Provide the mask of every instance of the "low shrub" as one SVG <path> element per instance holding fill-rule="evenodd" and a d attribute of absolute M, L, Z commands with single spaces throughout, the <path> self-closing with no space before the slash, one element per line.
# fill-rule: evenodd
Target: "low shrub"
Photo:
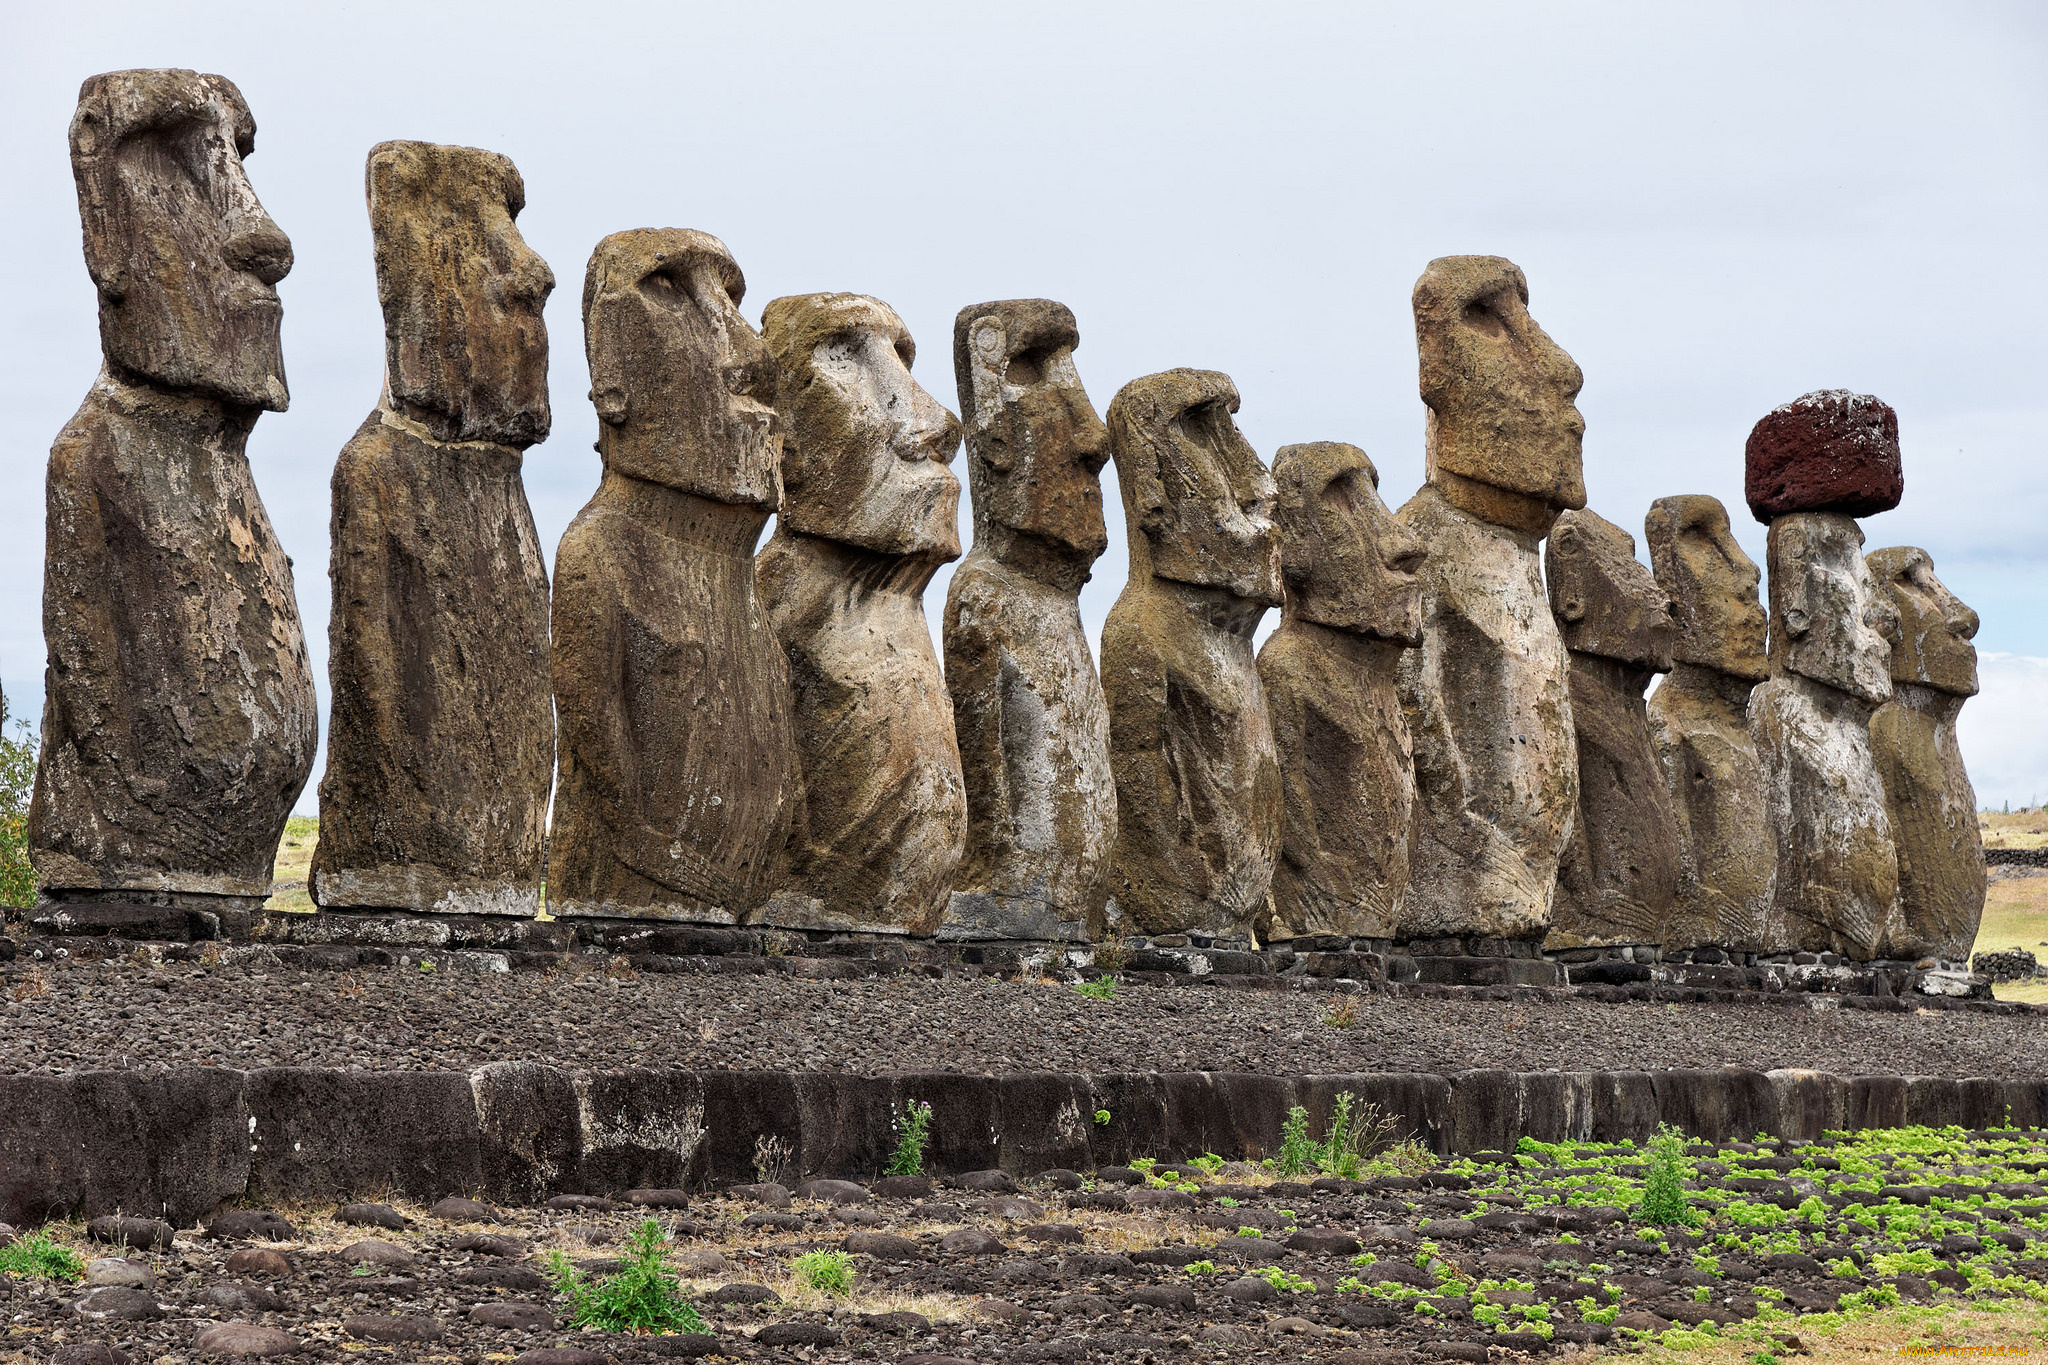
<path fill-rule="evenodd" d="M 702 1334 L 708 1331 L 704 1319 L 682 1294 L 677 1278 L 665 1260 L 667 1239 L 658 1221 L 649 1217 L 640 1224 L 627 1244 L 627 1268 L 594 1282 L 572 1266 L 559 1250 L 549 1252 L 548 1264 L 556 1290 L 571 1301 L 571 1320 L 576 1326 L 614 1332 Z"/>

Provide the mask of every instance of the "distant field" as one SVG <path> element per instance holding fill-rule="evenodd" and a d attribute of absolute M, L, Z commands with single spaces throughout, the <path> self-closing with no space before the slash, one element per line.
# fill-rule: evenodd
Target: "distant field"
<path fill-rule="evenodd" d="M 307 887 L 310 864 L 318 834 L 318 820 L 310 817 L 293 817 L 288 821 L 274 867 L 274 890 L 267 907 L 276 910 L 310 912 L 314 909 Z"/>
<path fill-rule="evenodd" d="M 2037 848 L 2048 846 L 2048 813 L 2039 808 L 2010 814 L 1989 813 L 1980 815 L 1979 822 L 1986 848 Z"/>

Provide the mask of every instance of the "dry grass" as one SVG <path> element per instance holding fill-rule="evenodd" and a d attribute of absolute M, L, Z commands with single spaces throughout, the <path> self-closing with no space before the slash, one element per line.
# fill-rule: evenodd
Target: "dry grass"
<path fill-rule="evenodd" d="M 1973 950 L 1974 954 L 2020 948 L 2048 958 L 2048 877 L 2030 877 L 1992 882 L 1987 889 L 1985 912 Z M 2048 977 L 2026 982 L 2002 983 L 1994 988 L 1997 999 L 2048 1005 Z"/>
<path fill-rule="evenodd" d="M 315 909 L 307 888 L 311 861 L 318 836 L 318 822 L 316 818 L 294 817 L 288 820 L 273 869 L 274 890 L 265 907 L 271 910 L 310 913 Z"/>
<path fill-rule="evenodd" d="M 1878 1356 L 1904 1356 L 1930 1363 L 2009 1358 L 2036 1354 L 2048 1348 L 2048 1311 L 2039 1304 L 2014 1301 L 2000 1310 L 1951 1302 L 1935 1306 L 1908 1306 L 1860 1315 L 1830 1330 L 1803 1323 L 1778 1324 L 1773 1330 L 1794 1332 L 1800 1340 L 1804 1362 L 1868 1361 Z M 1651 1344 L 1641 1356 L 1648 1365 L 1752 1365 L 1758 1359 L 1759 1343 L 1731 1332 L 1725 1340 L 1681 1350 Z"/>
<path fill-rule="evenodd" d="M 1986 848 L 2033 848 L 2048 847 L 2048 810 L 2037 808 L 2010 814 L 1979 814 L 1979 824 Z"/>

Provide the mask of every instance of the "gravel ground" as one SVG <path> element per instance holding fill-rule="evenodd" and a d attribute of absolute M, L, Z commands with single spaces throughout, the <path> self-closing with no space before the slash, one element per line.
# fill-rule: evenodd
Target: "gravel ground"
<path fill-rule="evenodd" d="M 2032 1294 L 2048 1276 L 2040 1134 L 1996 1134 L 1895 1155 L 1883 1145 L 1699 1148 L 1690 1197 L 1698 1230 L 1657 1229 L 1634 1218 L 1645 1169 L 1634 1152 L 1549 1152 L 1553 1166 L 1462 1165 L 1425 1176 L 1282 1183 L 1251 1167 L 1175 1172 L 1180 1189 L 1145 1188 L 1128 1168 L 1099 1171 L 1089 1190 L 1073 1172 L 1049 1172 L 1020 1186 L 1000 1171 L 963 1176 L 953 1189 L 922 1180 L 745 1187 L 715 1198 L 635 1191 L 652 1209 L 500 1210 L 448 1200 L 432 1209 L 378 1205 L 278 1210 L 288 1221 L 178 1233 L 147 1221 L 96 1220 L 93 1235 L 130 1240 L 125 1261 L 72 1224 L 51 1231 L 94 1263 L 84 1285 L 0 1275 L 9 1350 L 60 1365 L 158 1365 L 221 1351 L 223 1335 L 262 1336 L 298 1361 L 397 1358 L 548 1365 L 635 1365 L 714 1354 L 772 1361 L 1035 1365 L 1288 1359 L 1332 1365 L 1431 1365 L 1536 1358 L 1565 1346 L 1712 1322 L 1747 1350 L 1803 1351 L 1808 1316 L 1880 1301 L 1941 1304 L 1953 1325 L 1971 1298 Z M 673 1234 L 666 1253 L 703 1315 L 703 1332 L 658 1338 L 579 1330 L 543 1272 L 556 1251 L 598 1276 L 614 1270 L 633 1225 L 653 1213 Z M 796 1256 L 843 1250 L 851 1281 L 825 1294 L 794 1275 Z"/>
<path fill-rule="evenodd" d="M 335 1066 L 382 1070 L 462 1069 L 496 1060 L 529 1060 L 587 1069 L 658 1066 L 710 1069 L 1017 1071 L 1233 1070 L 1284 1074 L 1501 1068 L 1520 1070 L 1807 1067 L 1845 1074 L 2048 1075 L 2048 1031 L 2039 1019 L 1960 1011 L 1895 1014 L 1779 1006 L 1409 1000 L 1357 995 L 1355 1023 L 1343 1028 L 1325 1022 L 1336 996 L 1292 992 L 1126 986 L 1104 1002 L 1055 984 L 902 978 L 828 983 L 782 977 L 433 974 L 395 969 L 305 973 L 121 962 L 11 965 L 0 985 L 0 1071 L 15 1073 L 107 1068 Z"/>

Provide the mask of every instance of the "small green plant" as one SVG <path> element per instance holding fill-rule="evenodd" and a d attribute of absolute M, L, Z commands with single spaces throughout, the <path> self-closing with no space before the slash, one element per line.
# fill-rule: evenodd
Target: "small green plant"
<path fill-rule="evenodd" d="M 1100 974 L 1093 981 L 1077 984 L 1072 988 L 1076 993 L 1094 1000 L 1106 1002 L 1114 1000 L 1118 984 L 1114 976 L 1107 974 Z"/>
<path fill-rule="evenodd" d="M 1105 1109 L 1099 1109 L 1094 1112 L 1094 1121 L 1097 1126 L 1107 1126 L 1112 1120 L 1111 1110 Z"/>
<path fill-rule="evenodd" d="M 436 972 L 437 968 L 431 960 L 422 959 L 418 965 L 418 970 L 423 973 L 431 974 Z"/>
<path fill-rule="evenodd" d="M 666 1238 L 658 1221 L 649 1217 L 640 1224 L 628 1242 L 626 1269 L 593 1282 L 572 1266 L 559 1250 L 549 1252 L 548 1263 L 555 1289 L 570 1300 L 573 1324 L 603 1331 L 647 1333 L 705 1333 L 705 1321 L 683 1295 L 666 1259 Z"/>
<path fill-rule="evenodd" d="M 1204 1153 L 1203 1155 L 1189 1159 L 1187 1164 L 1200 1170 L 1212 1178 L 1219 1175 L 1225 1163 L 1225 1157 L 1212 1153 Z"/>
<path fill-rule="evenodd" d="M 1278 1157 L 1268 1161 L 1280 1174 L 1292 1176 L 1304 1174 L 1313 1169 L 1317 1148 L 1308 1135 L 1308 1115 L 1305 1107 L 1297 1105 L 1290 1108 L 1283 1123 L 1281 1148 Z"/>
<path fill-rule="evenodd" d="M 1638 1213 L 1640 1221 L 1660 1228 L 1693 1223 L 1693 1214 L 1687 1202 L 1683 1185 L 1693 1172 L 1683 1153 L 1684 1137 L 1681 1131 L 1668 1124 L 1660 1124 L 1657 1134 L 1650 1142 L 1649 1168 Z"/>
<path fill-rule="evenodd" d="M 1219 1196 L 1213 1201 L 1218 1204 L 1225 1207 L 1234 1208 L 1239 1206 L 1240 1201 L 1233 1197 L 1229 1196 Z"/>
<path fill-rule="evenodd" d="M 895 1149 L 885 1168 L 885 1174 L 892 1176 L 916 1176 L 924 1174 L 924 1157 L 929 1145 L 932 1110 L 929 1103 L 914 1100 L 908 1102 L 902 1111 L 891 1118 L 897 1141 Z"/>
<path fill-rule="evenodd" d="M 82 1278 L 85 1268 L 84 1260 L 75 1252 L 51 1240 L 45 1232 L 35 1231 L 0 1249 L 0 1273 L 63 1281 L 75 1281 Z"/>
<path fill-rule="evenodd" d="M 1311 1292 L 1315 1289 L 1314 1283 L 1306 1278 L 1295 1275 L 1275 1266 L 1268 1266 L 1252 1270 L 1251 1274 L 1265 1281 L 1274 1288 L 1286 1292 L 1302 1293 Z"/>
<path fill-rule="evenodd" d="M 1700 1272 L 1717 1278 L 1721 1276 L 1720 1262 L 1718 1257 L 1702 1253 L 1694 1253 L 1692 1257 L 1692 1264 L 1694 1269 Z"/>
<path fill-rule="evenodd" d="M 850 1256 L 845 1251 L 821 1250 L 806 1253 L 797 1257 L 791 1264 L 792 1274 L 801 1282 L 813 1289 L 836 1297 L 842 1297 L 851 1292 L 855 1275 Z"/>
<path fill-rule="evenodd" d="M 1704 1303 L 1710 1302 L 1712 1298 L 1712 1288 L 1707 1286 L 1698 1286 L 1693 1289 L 1693 1302 Z"/>
<path fill-rule="evenodd" d="M 1253 1238 L 1258 1238 L 1262 1236 L 1261 1229 L 1242 1224 L 1237 1230 L 1236 1235 L 1240 1237 Z"/>
<path fill-rule="evenodd" d="M 1211 1261 L 1205 1259 L 1188 1264 L 1185 1268 L 1186 1273 L 1193 1275 L 1206 1275 L 1219 1273 L 1218 1267 Z"/>

